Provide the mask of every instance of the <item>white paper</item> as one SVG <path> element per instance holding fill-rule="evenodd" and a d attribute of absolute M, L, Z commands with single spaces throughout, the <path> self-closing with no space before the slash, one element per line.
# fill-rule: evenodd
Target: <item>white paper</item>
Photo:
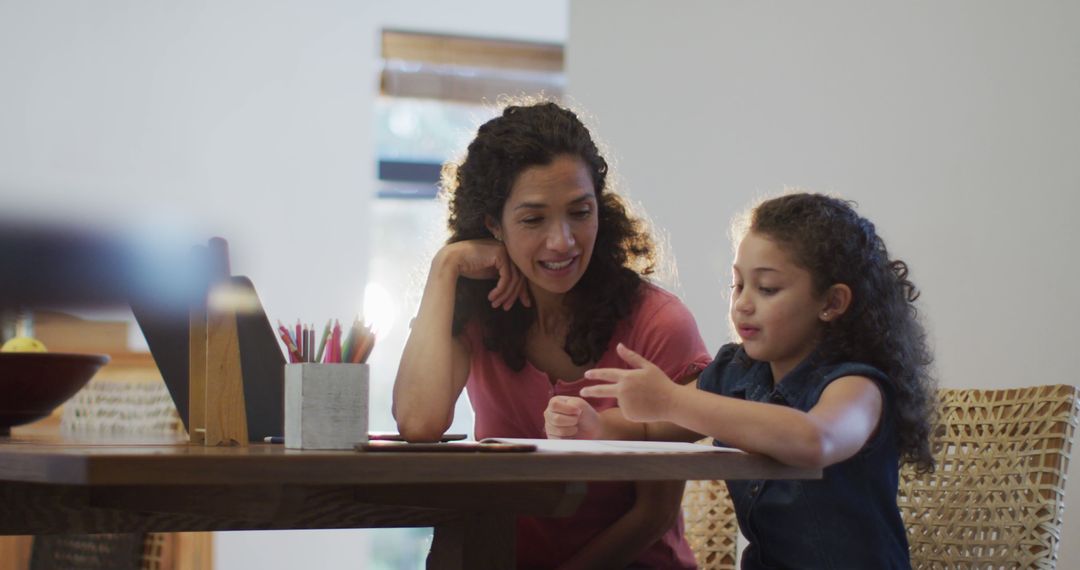
<path fill-rule="evenodd" d="M 736 448 L 720 447 L 691 443 L 612 440 L 532 439 L 520 438 L 486 438 L 484 442 L 498 442 L 528 444 L 535 445 L 538 452 L 581 453 L 678 453 L 742 452 Z"/>

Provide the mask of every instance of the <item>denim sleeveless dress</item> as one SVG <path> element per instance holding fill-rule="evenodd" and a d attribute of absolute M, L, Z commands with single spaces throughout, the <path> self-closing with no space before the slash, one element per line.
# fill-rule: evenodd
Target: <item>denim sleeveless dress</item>
<path fill-rule="evenodd" d="M 874 367 L 857 363 L 818 363 L 813 356 L 800 364 L 775 386 L 769 364 L 749 359 L 740 345 L 730 344 L 723 347 L 698 379 L 698 388 L 717 394 L 752 401 L 773 403 L 808 412 L 819 400 L 823 391 L 833 380 L 850 375 L 864 376 L 876 382 L 883 393 L 883 414 L 877 432 L 855 456 L 825 469 L 821 480 L 755 480 L 727 481 L 741 531 L 749 542 L 741 561 L 743 569 L 803 568 L 814 569 L 877 569 L 910 568 L 907 537 L 896 502 L 898 478 L 898 450 L 891 387 L 885 375 Z"/>

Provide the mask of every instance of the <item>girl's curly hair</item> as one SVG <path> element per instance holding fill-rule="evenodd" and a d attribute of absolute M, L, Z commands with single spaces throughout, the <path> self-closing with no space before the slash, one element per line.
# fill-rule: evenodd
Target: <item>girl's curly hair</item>
<path fill-rule="evenodd" d="M 618 321 L 630 314 L 638 299 L 642 276 L 653 273 L 656 262 L 654 242 L 642 222 L 631 216 L 623 199 L 608 188 L 608 166 L 587 129 L 575 113 L 550 102 L 527 105 L 509 105 L 499 115 L 481 126 L 460 163 L 449 162 L 443 167 L 442 186 L 449 198 L 449 243 L 492 237 L 484 222 L 486 216 L 501 220 L 503 207 L 519 174 L 528 167 L 550 165 L 557 156 L 570 155 L 581 159 L 591 175 L 597 200 L 598 231 L 591 260 L 583 276 L 566 297 L 572 316 L 564 348 L 577 366 L 597 361 L 605 351 Z M 526 332 L 536 317 L 536 310 L 517 303 L 508 311 L 492 308 L 486 297 L 496 281 L 458 278 L 452 332 L 458 336 L 468 322 L 475 320 L 482 326 L 485 348 L 498 351 L 513 370 L 524 368 Z"/>
<path fill-rule="evenodd" d="M 908 265 L 900 259 L 890 259 L 885 244 L 872 223 L 855 212 L 853 202 L 818 194 L 795 193 L 768 200 L 755 207 L 750 215 L 748 230 L 769 237 L 787 251 L 795 263 L 811 272 L 815 291 L 821 295 L 833 284 L 844 283 L 852 289 L 852 302 L 846 313 L 826 326 L 818 355 L 825 361 L 857 361 L 875 366 L 887 375 L 894 394 L 898 425 L 899 448 L 902 462 L 913 464 L 921 472 L 933 471 L 934 463 L 928 442 L 936 407 L 936 382 L 929 371 L 933 358 L 914 303 L 920 294 L 908 276 Z"/>

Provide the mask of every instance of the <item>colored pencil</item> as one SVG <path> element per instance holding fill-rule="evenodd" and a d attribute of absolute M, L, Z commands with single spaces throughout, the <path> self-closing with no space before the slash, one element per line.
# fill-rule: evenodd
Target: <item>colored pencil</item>
<path fill-rule="evenodd" d="M 366 363 L 374 347 L 376 339 L 376 335 L 374 331 L 371 331 L 369 337 L 369 341 L 366 348 L 363 353 L 360 359 L 360 363 Z"/>
<path fill-rule="evenodd" d="M 331 345 L 330 349 L 331 351 L 331 356 L 330 363 L 341 363 L 341 353 L 340 355 L 341 347 L 341 327 L 339 321 L 335 320 L 334 326 L 332 330 Z"/>
<path fill-rule="evenodd" d="M 295 332 L 294 341 L 297 347 L 301 347 L 302 343 L 302 326 L 298 318 L 295 328 Z"/>
<path fill-rule="evenodd" d="M 300 353 L 297 347 L 291 338 L 288 329 L 279 323 L 279 333 L 288 351 L 290 362 L 301 362 Z"/>
<path fill-rule="evenodd" d="M 356 349 L 349 360 L 350 363 L 364 363 L 369 355 L 374 346 L 375 338 L 374 333 L 367 329 L 366 332 L 360 335 L 360 341 Z"/>
<path fill-rule="evenodd" d="M 341 362 L 351 362 L 352 355 L 355 351 L 355 344 L 357 340 L 358 326 L 359 321 L 355 321 L 350 327 L 342 344 L 342 350 L 343 350 Z"/>
<path fill-rule="evenodd" d="M 329 336 L 331 330 L 332 320 L 329 320 L 324 328 L 318 347 L 315 362 L 323 362 L 324 350 L 326 346 Z"/>
<path fill-rule="evenodd" d="M 376 335 L 371 326 L 357 318 L 348 329 L 343 340 L 341 322 L 331 318 L 324 327 L 321 337 L 316 345 L 316 333 L 314 324 L 309 325 L 298 322 L 295 333 L 278 320 L 278 333 L 287 350 L 290 363 L 312 362 L 333 363 L 366 363 L 373 349 L 376 339 Z"/>

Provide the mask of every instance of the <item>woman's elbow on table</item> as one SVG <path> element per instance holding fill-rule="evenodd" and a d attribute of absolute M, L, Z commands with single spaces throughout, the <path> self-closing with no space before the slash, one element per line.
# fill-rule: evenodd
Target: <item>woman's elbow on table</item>
<path fill-rule="evenodd" d="M 405 440 L 411 442 L 437 442 L 449 428 L 452 422 L 452 417 L 446 418 L 440 420 L 435 418 L 418 416 L 417 414 L 400 414 L 395 406 L 395 415 L 398 431 Z"/>

